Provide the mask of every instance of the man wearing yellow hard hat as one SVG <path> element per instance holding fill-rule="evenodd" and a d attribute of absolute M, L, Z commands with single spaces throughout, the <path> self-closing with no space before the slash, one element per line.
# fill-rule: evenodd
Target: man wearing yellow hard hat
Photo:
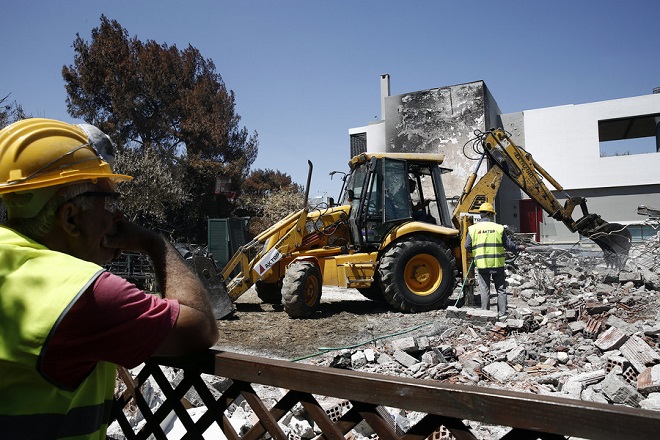
<path fill-rule="evenodd" d="M 507 306 L 506 277 L 504 268 L 505 264 L 505 250 L 513 252 L 522 252 L 526 246 L 514 244 L 505 232 L 504 227 L 494 221 L 495 209 L 491 203 L 485 202 L 479 208 L 481 219 L 469 227 L 465 243 L 466 250 L 472 251 L 473 259 L 476 268 L 475 275 L 480 291 L 482 309 L 490 310 L 490 289 L 491 279 L 495 286 L 497 293 L 498 316 L 500 320 L 506 319 L 508 315 Z"/>
<path fill-rule="evenodd" d="M 130 176 L 114 173 L 108 158 L 100 152 L 103 142 L 111 145 L 109 138 L 93 126 L 70 124 L 50 119 L 35 118 L 19 121 L 0 130 L 0 194 L 9 218 L 0 228 L 0 430 L 2 439 L 47 438 L 105 438 L 115 383 L 116 365 L 133 368 L 153 355 L 180 355 L 208 348 L 216 342 L 218 333 L 207 290 L 168 241 L 158 234 L 126 220 L 119 206 L 118 182 L 130 180 Z M 101 265 L 120 255 L 122 251 L 140 252 L 152 260 L 163 298 L 143 292 L 122 278 L 105 271 Z"/>

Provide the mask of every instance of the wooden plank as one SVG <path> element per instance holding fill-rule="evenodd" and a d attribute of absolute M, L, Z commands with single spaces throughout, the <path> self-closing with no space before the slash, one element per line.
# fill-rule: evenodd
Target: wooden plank
<path fill-rule="evenodd" d="M 612 439 L 653 438 L 660 430 L 660 412 L 567 399 L 553 396 L 539 395 L 487 388 L 396 377 L 316 366 L 296 364 L 289 362 L 227 352 L 216 352 L 214 374 L 252 383 L 256 383 L 332 397 L 441 415 L 452 418 L 473 420 L 489 424 L 515 427 L 529 430 L 589 438 L 598 437 Z"/>

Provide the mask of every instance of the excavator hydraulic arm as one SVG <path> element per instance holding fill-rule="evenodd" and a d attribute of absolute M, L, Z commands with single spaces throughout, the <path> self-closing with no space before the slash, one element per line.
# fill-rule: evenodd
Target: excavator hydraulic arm
<path fill-rule="evenodd" d="M 585 198 L 579 197 L 572 197 L 566 193 L 561 185 L 544 169 L 534 160 L 531 154 L 515 144 L 503 130 L 498 129 L 489 131 L 482 139 L 482 144 L 484 151 L 501 170 L 533 200 L 540 206 L 553 218 L 564 223 L 571 232 L 577 232 L 592 240 L 601 247 L 607 260 L 617 258 L 616 264 L 620 264 L 628 255 L 631 239 L 631 234 L 623 225 L 607 222 L 598 215 L 588 211 Z M 545 184 L 543 179 L 550 183 L 556 191 L 561 191 L 567 197 L 563 207 Z M 579 219 L 573 220 L 573 211 L 578 205 L 583 213 Z"/>

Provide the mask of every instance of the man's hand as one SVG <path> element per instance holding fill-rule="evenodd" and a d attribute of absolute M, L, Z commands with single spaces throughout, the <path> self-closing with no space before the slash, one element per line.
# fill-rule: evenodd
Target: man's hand
<path fill-rule="evenodd" d="M 124 251 L 135 252 L 148 255 L 154 244 L 160 242 L 159 235 L 155 232 L 122 218 L 116 225 L 114 233 L 107 235 L 103 237 L 103 246 L 114 249 L 117 249 L 120 253 Z"/>

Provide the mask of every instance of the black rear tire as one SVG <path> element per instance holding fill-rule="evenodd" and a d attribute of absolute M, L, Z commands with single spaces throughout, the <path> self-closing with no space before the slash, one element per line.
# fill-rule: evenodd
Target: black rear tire
<path fill-rule="evenodd" d="M 383 287 L 380 281 L 380 277 L 377 271 L 374 275 L 374 279 L 370 287 L 362 288 L 356 288 L 364 297 L 373 301 L 385 301 L 385 298 L 383 294 Z"/>
<path fill-rule="evenodd" d="M 308 261 L 299 261 L 291 264 L 287 270 L 283 281 L 282 290 L 282 303 L 287 314 L 292 318 L 304 318 L 309 316 L 317 310 L 320 303 L 321 296 L 322 278 L 321 271 L 317 265 Z"/>
<path fill-rule="evenodd" d="M 374 282 L 370 287 L 366 288 L 357 288 L 358 291 L 366 298 L 373 301 L 384 301 L 385 299 L 382 291 L 380 287 Z"/>
<path fill-rule="evenodd" d="M 280 283 L 267 283 L 260 280 L 255 283 L 255 289 L 259 298 L 264 303 L 269 304 L 278 305 L 282 303 L 282 288 Z"/>
<path fill-rule="evenodd" d="M 403 239 L 392 244 L 385 252 L 381 258 L 379 272 L 384 288 L 383 294 L 388 303 L 394 308 L 403 312 L 422 312 L 441 308 L 451 294 L 455 285 L 456 277 L 455 259 L 448 247 L 438 238 L 425 235 L 414 235 Z"/>

